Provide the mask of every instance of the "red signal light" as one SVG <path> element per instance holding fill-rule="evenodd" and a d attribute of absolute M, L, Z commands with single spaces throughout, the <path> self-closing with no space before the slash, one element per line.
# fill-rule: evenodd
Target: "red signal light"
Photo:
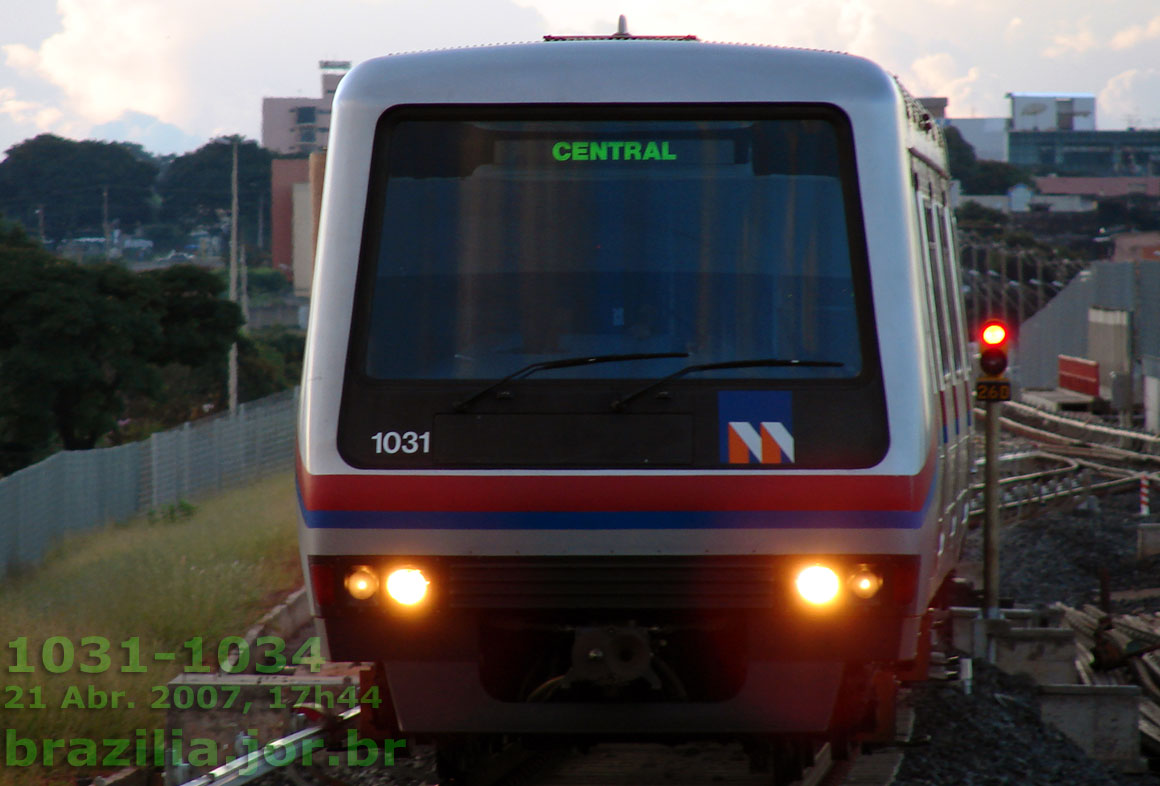
<path fill-rule="evenodd" d="M 1007 350 L 1008 329 L 1001 321 L 991 320 L 984 324 L 980 336 L 984 348 L 980 355 L 980 366 L 985 375 L 995 377 L 1002 375 L 1008 365 Z"/>
<path fill-rule="evenodd" d="M 1004 342 L 1007 336 L 1007 332 L 1005 327 L 998 323 L 990 323 L 983 328 L 982 335 L 982 339 L 985 344 L 992 346 L 1000 344 Z"/>

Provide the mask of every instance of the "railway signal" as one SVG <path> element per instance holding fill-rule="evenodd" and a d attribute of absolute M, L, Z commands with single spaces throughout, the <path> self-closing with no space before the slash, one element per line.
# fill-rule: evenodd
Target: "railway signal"
<path fill-rule="evenodd" d="M 983 347 L 980 357 L 980 365 L 984 373 L 991 376 L 1000 376 L 1006 369 L 1008 361 L 1007 357 L 1009 332 L 1007 328 L 1001 321 L 991 320 L 985 324 L 981 333 L 981 339 Z"/>
<path fill-rule="evenodd" d="M 984 618 L 998 618 L 999 573 L 998 458 L 1000 403 L 1011 399 L 1010 381 L 1004 376 L 1008 363 L 1008 347 L 1010 332 L 1006 324 L 999 320 L 992 319 L 985 322 L 980 333 L 980 368 L 983 375 L 976 381 L 976 398 L 984 404 L 986 427 L 984 446 L 985 451 L 984 470 Z"/>
<path fill-rule="evenodd" d="M 992 319 L 985 323 L 980 334 L 980 368 L 983 374 L 976 384 L 976 398 L 982 402 L 1007 401 L 1011 399 L 1010 381 L 1004 376 L 1008 363 L 1008 348 L 1010 331 L 1002 321 Z"/>

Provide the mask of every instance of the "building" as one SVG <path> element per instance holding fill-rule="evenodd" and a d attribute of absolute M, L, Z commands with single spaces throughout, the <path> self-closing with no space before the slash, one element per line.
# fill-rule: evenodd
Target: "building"
<path fill-rule="evenodd" d="M 965 141 L 974 148 L 977 160 L 1008 161 L 1008 118 L 998 117 L 988 117 L 986 118 L 950 118 L 945 122 L 957 129 Z"/>
<path fill-rule="evenodd" d="M 1160 433 L 1160 310 L 1153 305 L 1160 302 L 1160 262 L 1146 259 L 1160 247 L 1160 232 L 1116 236 L 1116 254 L 1126 261 L 1095 262 L 1088 271 L 1079 274 L 1049 303 L 1020 326 L 1018 360 L 1014 373 L 1023 389 L 1054 389 L 1059 383 L 1059 355 L 1095 360 L 1099 365 L 1101 397 L 1114 401 L 1115 376 L 1134 381 L 1131 401 L 1143 402 L 1148 430 Z"/>
<path fill-rule="evenodd" d="M 325 152 L 314 152 L 308 158 L 276 159 L 272 162 L 271 179 L 271 265 L 292 279 L 295 296 L 308 298 L 311 290 L 317 226 L 321 204 L 322 184 L 325 167 Z"/>
<path fill-rule="evenodd" d="M 990 209 L 1008 213 L 1051 212 L 1049 213 L 1083 213 L 1096 211 L 1098 206 L 1096 200 L 1082 193 L 1070 194 L 1058 194 L 1036 193 L 1027 185 L 1019 184 L 1009 189 L 1006 194 L 992 195 L 964 195 L 960 193 L 961 185 L 955 180 L 951 195 L 951 205 L 956 208 L 967 202 L 974 202 Z"/>
<path fill-rule="evenodd" d="M 1043 195 L 1071 195 L 1095 198 L 1110 198 L 1136 196 L 1160 198 L 1160 177 L 1074 177 L 1050 176 L 1035 178 L 1037 190 Z"/>
<path fill-rule="evenodd" d="M 1044 93 L 1023 93 L 1013 92 L 1005 95 L 1011 102 L 1011 109 L 1009 130 L 1015 132 L 1038 131 L 1096 131 L 1096 99 L 1092 94 Z"/>
<path fill-rule="evenodd" d="M 293 226 L 294 210 L 294 192 L 297 185 L 304 184 L 309 188 L 309 161 L 305 158 L 274 159 L 271 163 L 271 265 L 292 279 L 293 272 L 294 252 Z"/>
<path fill-rule="evenodd" d="M 1111 261 L 1116 262 L 1144 262 L 1155 263 L 1160 262 L 1160 232 L 1128 232 L 1115 235 L 1113 239 L 1114 246 Z M 1160 340 L 1155 348 L 1160 352 Z M 1155 303 L 1150 304 L 1154 310 Z"/>
<path fill-rule="evenodd" d="M 1009 135 L 1009 162 L 1016 165 L 1048 170 L 1061 175 L 1096 177 L 1121 176 L 1147 176 L 1160 175 L 1160 130 L 1086 131 L 1012 131 Z"/>
<path fill-rule="evenodd" d="M 275 97 L 262 98 L 262 146 L 285 155 L 306 154 L 326 149 L 328 142 L 332 102 L 339 82 L 351 67 L 350 61 L 320 61 L 322 96 L 318 98 L 292 97 L 285 98 Z"/>

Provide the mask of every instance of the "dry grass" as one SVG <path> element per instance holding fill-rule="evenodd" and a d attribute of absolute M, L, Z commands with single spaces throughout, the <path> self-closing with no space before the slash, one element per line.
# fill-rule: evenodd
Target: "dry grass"
<path fill-rule="evenodd" d="M 136 729 L 164 728 L 165 711 L 149 707 L 160 695 L 153 686 L 164 685 L 190 662 L 190 651 L 183 643 L 199 637 L 204 644 L 206 662 L 213 665 L 219 638 L 244 634 L 275 597 L 283 596 L 302 583 L 297 554 L 295 498 L 292 476 L 284 473 L 199 503 L 189 517 L 151 523 L 146 517 L 83 534 L 67 541 L 43 566 L 31 574 L 0 585 L 0 667 L 5 673 L 0 686 L 13 686 L 0 696 L 0 736 L 11 727 L 24 739 L 133 738 Z M 105 693 L 124 691 L 121 708 L 60 708 L 67 690 L 74 685 L 85 695 L 89 686 Z M 0 784 L 33 783 L 47 774 L 4 766 L 4 740 L 0 738 Z M 48 673 L 42 665 L 42 649 L 47 640 L 50 655 L 63 667 L 68 642 L 73 650 L 73 664 L 58 674 Z M 144 673 L 122 673 L 130 647 L 121 644 L 136 636 Z M 14 673 L 17 637 L 26 637 L 32 673 Z M 33 687 L 39 687 L 46 709 L 28 708 Z M 155 662 L 153 653 L 178 653 L 175 663 Z M 97 644 L 108 641 L 108 664 L 102 664 Z M 71 782 L 76 770 L 53 772 Z M 82 647 L 83 637 L 97 638 Z"/>

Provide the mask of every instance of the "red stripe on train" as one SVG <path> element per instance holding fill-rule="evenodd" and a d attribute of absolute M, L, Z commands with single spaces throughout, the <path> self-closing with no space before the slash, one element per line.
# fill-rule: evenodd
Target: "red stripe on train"
<path fill-rule="evenodd" d="M 933 452 L 920 473 L 913 476 L 883 475 L 677 475 L 673 476 L 629 475 L 499 475 L 477 476 L 453 475 L 310 475 L 298 462 L 298 482 L 306 510 L 491 512 L 498 511 L 750 511 L 773 510 L 921 510 L 927 498 L 934 471 Z"/>

